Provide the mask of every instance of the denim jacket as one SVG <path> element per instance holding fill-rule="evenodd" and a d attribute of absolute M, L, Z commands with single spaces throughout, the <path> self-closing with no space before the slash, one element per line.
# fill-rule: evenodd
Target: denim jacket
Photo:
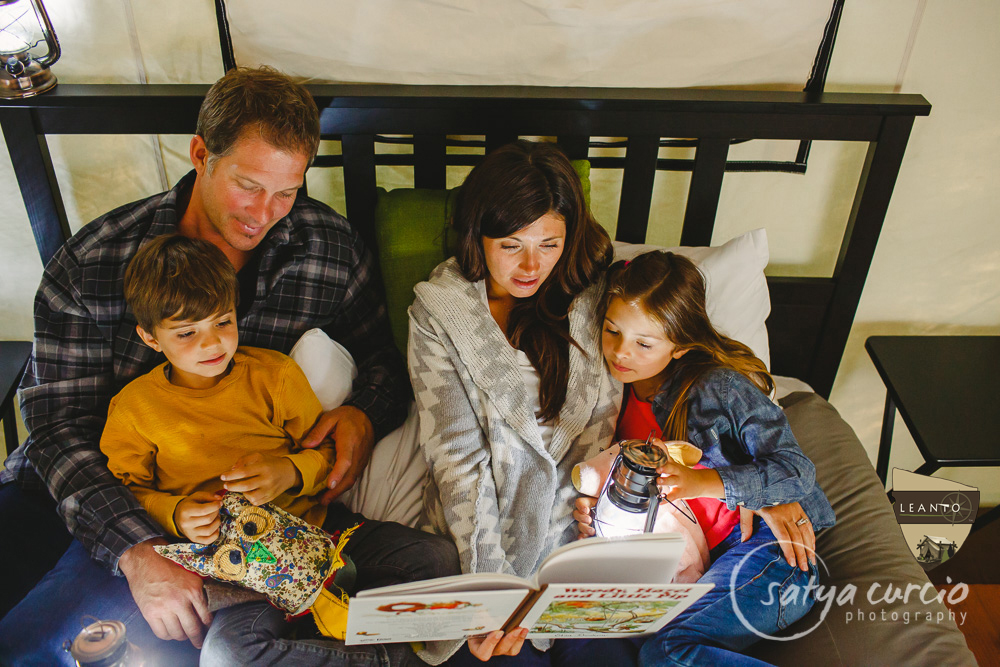
<path fill-rule="evenodd" d="M 707 372 L 694 384 L 689 393 L 687 430 L 689 441 L 704 451 L 700 463 L 717 471 L 724 483 L 726 505 L 731 511 L 741 505 L 753 511 L 768 506 L 799 501 L 816 531 L 835 524 L 835 514 L 827 498 L 815 481 L 815 466 L 801 450 L 780 407 L 776 405 L 745 376 L 734 370 L 719 368 Z M 666 423 L 678 389 L 668 378 L 652 401 L 653 412 L 661 427 Z"/>

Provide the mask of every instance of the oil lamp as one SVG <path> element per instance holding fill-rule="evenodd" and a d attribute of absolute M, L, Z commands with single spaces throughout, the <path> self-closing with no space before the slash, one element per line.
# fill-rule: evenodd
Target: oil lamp
<path fill-rule="evenodd" d="M 0 0 L 0 79 L 0 98 L 21 98 L 33 96 L 48 90 L 56 85 L 56 78 L 48 68 L 60 57 L 60 47 L 41 0 Z M 40 58 L 30 52 L 43 42 L 47 45 L 47 50 Z"/>

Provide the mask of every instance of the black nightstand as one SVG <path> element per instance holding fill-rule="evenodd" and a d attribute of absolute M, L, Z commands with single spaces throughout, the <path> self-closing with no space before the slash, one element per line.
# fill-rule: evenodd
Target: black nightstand
<path fill-rule="evenodd" d="M 15 416 L 14 403 L 17 388 L 32 351 L 32 343 L 20 341 L 1 341 L 0 346 L 0 400 L 0 418 L 3 422 L 4 436 L 8 456 L 19 444 Z"/>
<path fill-rule="evenodd" d="M 895 413 L 897 407 L 925 462 L 914 472 L 929 475 L 943 467 L 1000 466 L 1000 336 L 871 336 L 864 345 L 888 390 L 876 468 L 880 481 L 886 482 Z M 999 516 L 1000 506 L 978 520 L 976 525 L 982 525 Z"/>

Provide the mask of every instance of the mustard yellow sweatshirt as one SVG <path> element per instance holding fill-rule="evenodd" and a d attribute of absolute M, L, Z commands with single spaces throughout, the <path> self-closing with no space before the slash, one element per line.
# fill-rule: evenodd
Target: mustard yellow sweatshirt
<path fill-rule="evenodd" d="M 303 486 L 278 496 L 273 503 L 315 525 L 322 525 L 327 510 L 314 496 L 323 490 L 335 455 L 332 444 L 313 449 L 300 449 L 298 444 L 322 414 L 322 408 L 299 366 L 288 356 L 270 350 L 240 346 L 234 356 L 232 371 L 213 388 L 200 390 L 171 385 L 167 377 L 165 363 L 128 384 L 111 402 L 100 448 L 108 458 L 108 468 L 132 491 L 145 510 L 170 533 L 182 538 L 173 519 L 177 503 L 196 491 L 216 492 L 224 486 L 219 476 L 230 469 L 241 456 L 257 452 L 288 457 L 301 475 Z"/>

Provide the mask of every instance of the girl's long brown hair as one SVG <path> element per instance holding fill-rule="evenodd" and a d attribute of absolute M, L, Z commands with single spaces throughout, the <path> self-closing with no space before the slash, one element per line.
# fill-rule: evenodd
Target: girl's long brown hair
<path fill-rule="evenodd" d="M 452 222 L 458 237 L 457 262 L 467 280 L 476 281 L 486 278 L 488 274 L 482 238 L 504 238 L 517 233 L 551 211 L 565 219 L 566 233 L 562 254 L 552 272 L 532 297 L 519 300 L 510 314 L 507 335 L 513 346 L 525 352 L 540 376 L 540 416 L 547 420 L 555 418 L 565 402 L 569 372 L 569 344 L 577 345 L 570 335 L 567 314 L 573 298 L 594 282 L 612 261 L 612 247 L 608 234 L 594 219 L 587 208 L 580 179 L 565 154 L 552 143 L 519 141 L 494 150 L 468 175 L 457 196 Z"/>
<path fill-rule="evenodd" d="M 764 393 L 770 394 L 775 385 L 763 362 L 745 345 L 718 332 L 709 320 L 706 308 L 706 286 L 704 277 L 691 260 L 671 252 L 654 251 L 639 256 L 628 262 L 616 262 L 609 270 L 608 283 L 601 306 L 601 312 L 606 312 L 611 299 L 616 297 L 629 304 L 634 304 L 662 325 L 665 337 L 679 348 L 688 350 L 681 358 L 671 360 L 668 367 L 673 386 L 679 388 L 669 416 L 663 427 L 664 439 L 687 440 L 687 418 L 690 389 L 703 374 L 714 368 L 728 368 L 743 374 Z"/>

